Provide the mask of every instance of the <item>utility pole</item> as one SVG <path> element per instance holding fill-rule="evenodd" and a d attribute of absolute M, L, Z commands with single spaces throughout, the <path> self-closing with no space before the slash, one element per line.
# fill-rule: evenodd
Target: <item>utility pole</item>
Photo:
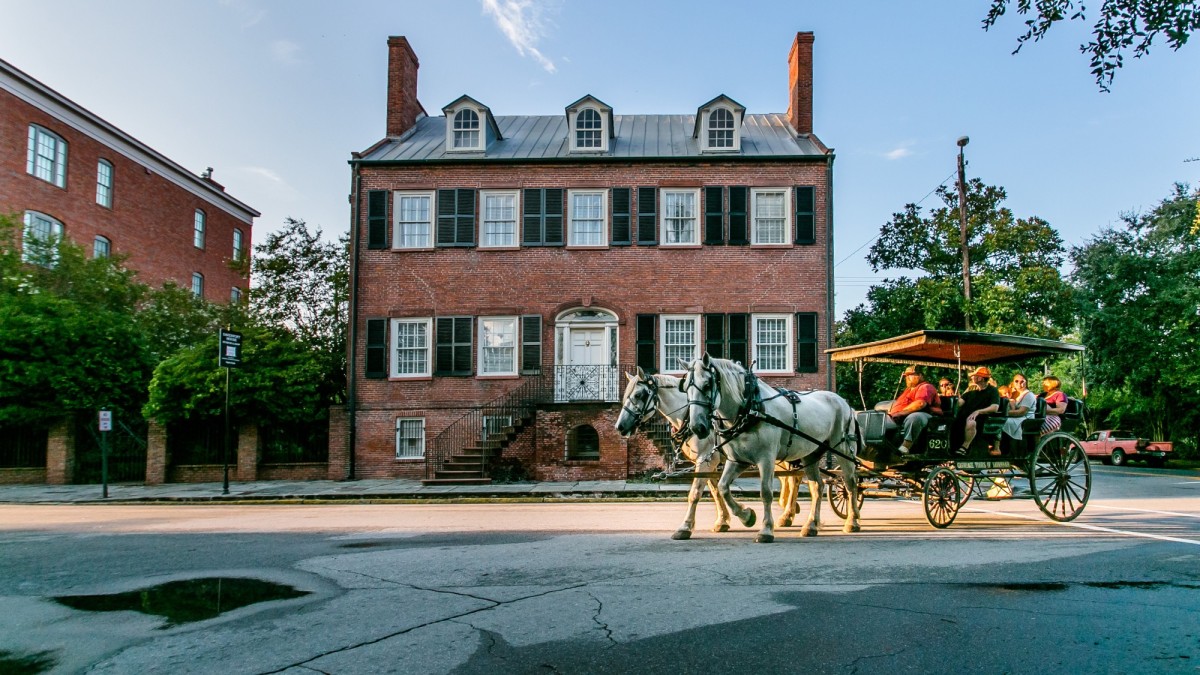
<path fill-rule="evenodd" d="M 967 223 L 966 204 L 965 166 L 964 149 L 969 142 L 969 137 L 963 136 L 956 141 L 959 148 L 958 165 L 958 185 L 962 258 L 963 289 L 964 295 L 964 314 L 965 328 L 967 332 L 971 330 L 970 310 L 971 300 Z"/>

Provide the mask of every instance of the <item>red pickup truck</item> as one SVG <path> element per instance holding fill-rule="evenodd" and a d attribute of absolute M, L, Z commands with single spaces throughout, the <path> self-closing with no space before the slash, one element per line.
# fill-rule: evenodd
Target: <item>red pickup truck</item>
<path fill-rule="evenodd" d="M 1131 460 L 1145 461 L 1148 466 L 1163 467 L 1173 451 L 1172 442 L 1153 442 L 1122 430 L 1104 430 L 1092 433 L 1082 443 L 1085 453 L 1091 458 L 1101 459 L 1104 464 L 1122 465 Z"/>

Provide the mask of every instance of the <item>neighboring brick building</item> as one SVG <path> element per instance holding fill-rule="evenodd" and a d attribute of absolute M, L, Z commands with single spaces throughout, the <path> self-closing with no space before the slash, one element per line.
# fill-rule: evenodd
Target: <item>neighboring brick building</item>
<path fill-rule="evenodd" d="M 676 357 L 708 352 L 755 364 L 767 382 L 797 389 L 832 387 L 832 371 L 821 351 L 832 344 L 832 152 L 812 132 L 812 33 L 798 33 L 789 54 L 788 113 L 750 115 L 735 100 L 720 94 L 691 114 L 621 115 L 594 96 L 585 96 L 552 116 L 500 116 L 467 95 L 445 105 L 442 116 L 428 117 L 416 98 L 418 60 L 405 37 L 389 38 L 387 137 L 351 159 L 356 215 L 354 223 L 350 403 L 345 473 L 359 477 L 476 476 L 481 452 L 521 461 L 537 479 L 621 478 L 660 465 L 660 451 L 642 436 L 622 440 L 614 429 L 624 377 L 637 366 L 661 372 L 677 372 Z"/>
<path fill-rule="evenodd" d="M 92 255 L 127 254 L 127 266 L 138 271 L 140 280 L 155 287 L 169 280 L 198 292 L 212 302 L 226 302 L 243 294 L 250 281 L 227 265 L 235 255 L 249 255 L 253 221 L 260 213 L 230 196 L 207 174 L 198 177 L 146 145 L 4 61 L 0 59 L 0 213 L 11 214 L 25 221 L 25 236 L 62 235 L 76 242 Z"/>

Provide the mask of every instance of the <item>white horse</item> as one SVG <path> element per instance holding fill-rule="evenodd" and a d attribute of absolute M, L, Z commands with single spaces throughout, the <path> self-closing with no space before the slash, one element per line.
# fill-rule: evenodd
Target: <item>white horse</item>
<path fill-rule="evenodd" d="M 689 404 L 687 396 L 680 388 L 681 379 L 667 375 L 648 375 L 639 367 L 636 375 L 625 373 L 628 381 L 622 400 L 622 408 L 616 423 L 616 430 L 624 437 L 630 436 L 637 427 L 656 412 L 662 415 L 676 434 L 687 424 L 686 410 Z M 718 515 L 712 527 L 712 532 L 725 532 L 729 530 L 730 514 L 725 502 L 718 495 L 718 487 L 715 479 L 693 478 L 688 497 L 688 509 L 684 521 L 672 535 L 673 540 L 690 539 L 695 523 L 696 508 L 707 485 L 713 495 Z M 722 456 L 716 450 L 716 436 L 702 439 L 691 433 L 680 449 L 686 458 L 694 463 L 696 474 L 716 471 Z M 780 505 L 786 510 L 781 518 L 781 526 L 789 526 L 798 510 L 797 497 L 799 482 L 794 476 L 783 476 L 781 480 Z"/>
<path fill-rule="evenodd" d="M 755 512 L 734 501 L 729 489 L 732 482 L 748 465 L 757 465 L 760 473 L 764 516 L 757 542 L 768 543 L 774 540 L 774 521 L 771 509 L 771 487 L 776 463 L 803 459 L 812 502 L 810 516 L 802 531 L 803 536 L 817 536 L 820 527 L 821 483 L 818 462 L 826 448 L 832 448 L 848 494 L 847 514 L 843 529 L 847 533 L 860 531 L 855 464 L 851 458 L 861 449 L 861 437 L 853 411 L 843 398 L 831 392 L 817 391 L 805 394 L 795 406 L 777 390 L 756 379 L 756 391 L 744 391 L 747 370 L 736 362 L 706 355 L 686 365 L 688 372 L 686 383 L 691 431 L 702 439 L 715 434 L 721 438 L 721 447 L 728 460 L 718 484 L 719 494 L 734 514 L 749 528 L 755 523 Z M 761 413 L 804 433 L 807 439 L 745 413 L 744 404 L 760 400 Z"/>

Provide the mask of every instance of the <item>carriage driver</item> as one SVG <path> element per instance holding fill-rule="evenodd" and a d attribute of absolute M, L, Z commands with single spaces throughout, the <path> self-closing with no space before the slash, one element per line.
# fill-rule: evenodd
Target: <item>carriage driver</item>
<path fill-rule="evenodd" d="M 909 454 L 914 443 L 932 418 L 931 413 L 941 402 L 933 385 L 925 381 L 923 374 L 914 366 L 909 366 L 903 373 L 905 389 L 889 409 L 885 424 L 887 431 L 903 427 L 904 437 L 902 444 L 897 450 L 902 454 Z"/>

